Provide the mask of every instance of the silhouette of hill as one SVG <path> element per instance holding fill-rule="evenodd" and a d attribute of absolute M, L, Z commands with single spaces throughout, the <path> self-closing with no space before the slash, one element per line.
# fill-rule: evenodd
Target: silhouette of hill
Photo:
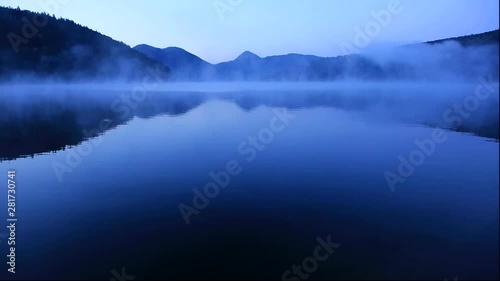
<path fill-rule="evenodd" d="M 458 42 L 463 46 L 473 46 L 493 44 L 499 44 L 500 39 L 499 34 L 499 29 L 492 31 L 476 34 L 451 38 L 431 41 L 425 42 L 429 44 L 443 43 L 447 41 L 454 41 Z"/>
<path fill-rule="evenodd" d="M 169 69 L 163 65 L 134 50 L 125 44 L 112 39 L 88 28 L 66 19 L 58 19 L 45 13 L 37 13 L 24 10 L 0 7 L 0 57 L 1 61 L 0 70 L 0 77 L 4 80 L 18 77 L 26 80 L 27 77 L 47 78 L 67 80 L 102 80 L 119 79 L 132 80 L 141 79 L 148 74 L 148 68 L 157 68 L 159 72 L 168 73 Z"/>
<path fill-rule="evenodd" d="M 309 64 L 321 58 L 320 57 L 307 55 L 294 54 L 271 56 L 262 58 L 248 51 L 246 51 L 232 61 L 220 63 L 215 65 L 218 75 L 218 80 L 288 80 L 287 74 L 294 73 L 300 73 L 304 71 Z"/>
<path fill-rule="evenodd" d="M 244 52 L 233 61 L 241 62 L 245 62 L 258 60 L 262 59 L 259 56 L 249 51 L 246 51 Z"/>
<path fill-rule="evenodd" d="M 479 34 L 439 40 L 398 47 L 386 51 L 382 60 L 375 54 L 366 53 L 356 54 L 327 58 L 309 55 L 293 54 L 261 57 L 249 51 L 245 51 L 234 60 L 212 65 L 196 56 L 179 48 L 172 48 L 160 49 L 145 45 L 140 45 L 134 48 L 172 68 L 177 80 L 237 81 L 332 81 L 342 79 L 369 80 L 417 80 L 432 81 L 470 79 L 474 79 L 479 75 L 492 75 L 498 80 L 498 60 L 499 30 Z"/>
<path fill-rule="evenodd" d="M 133 48 L 151 58 L 164 64 L 172 70 L 172 80 L 199 80 L 220 81 L 249 80 L 253 81 L 260 80 L 275 80 L 276 77 L 286 77 L 287 73 L 291 73 L 299 71 L 304 71 L 310 63 L 321 58 L 316 56 L 308 55 L 294 54 L 271 56 L 263 58 L 249 51 L 245 51 L 235 59 L 231 61 L 215 64 L 211 64 L 192 54 L 180 48 L 172 47 L 162 49 L 143 44 Z"/>
<path fill-rule="evenodd" d="M 499 30 L 484 33 L 402 46 L 390 50 L 386 53 L 362 53 L 323 59 L 313 62 L 303 74 L 295 73 L 292 79 L 305 76 L 307 80 L 323 80 L 351 79 L 364 80 L 386 80 L 393 79 L 418 81 L 419 80 L 430 81 L 453 80 L 473 80 L 480 76 L 492 75 L 497 81 L 499 77 Z"/>
<path fill-rule="evenodd" d="M 152 59 L 161 62 L 172 70 L 172 79 L 177 80 L 199 80 L 207 77 L 213 75 L 214 70 L 212 65 L 191 53 L 188 52 L 183 49 L 176 47 L 170 47 L 162 49 L 153 47 L 145 44 L 141 44 L 133 48 Z"/>

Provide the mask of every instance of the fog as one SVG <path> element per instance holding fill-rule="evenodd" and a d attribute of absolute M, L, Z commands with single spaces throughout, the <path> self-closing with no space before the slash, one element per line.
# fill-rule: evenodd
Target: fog
<path fill-rule="evenodd" d="M 440 43 L 428 44 L 417 44 L 397 47 L 380 45 L 376 48 L 368 48 L 357 54 L 328 58 L 324 58 L 294 54 L 261 58 L 248 55 L 241 57 L 236 60 L 217 64 L 191 64 L 187 61 L 184 66 L 173 67 L 151 59 L 134 50 L 136 57 L 131 57 L 122 46 L 107 49 L 108 56 L 95 58 L 93 47 L 78 45 L 72 47 L 57 57 L 41 57 L 33 67 L 19 63 L 18 69 L 4 66 L 0 76 L 2 84 L 65 83 L 130 83 L 152 78 L 166 82 L 329 82 L 342 83 L 355 81 L 372 82 L 395 82 L 469 83 L 476 81 L 479 76 L 492 76 L 494 80 L 499 81 L 499 44 L 491 44 L 463 45 L 456 41 L 445 41 Z"/>
<path fill-rule="evenodd" d="M 444 41 L 446 42 L 434 44 L 419 44 L 402 47 L 392 48 L 385 50 L 380 48 L 363 53 L 362 55 L 372 61 L 386 73 L 391 73 L 394 77 L 389 76 L 388 78 L 410 80 L 441 81 L 460 82 L 466 80 L 470 81 L 475 79 L 479 76 L 484 76 L 493 75 L 498 81 L 499 55 L 499 45 L 463 46 L 455 41 Z M 353 69 L 351 75 L 355 77 L 357 72 L 363 72 L 359 69 Z"/>
<path fill-rule="evenodd" d="M 141 84 L 120 83 L 92 84 L 60 84 L 0 85 L 0 136 L 1 144 L 0 159 L 8 159 L 61 149 L 78 144 L 86 139 L 93 138 L 137 118 L 148 119 L 163 115 L 179 117 L 207 102 L 221 102 L 238 106 L 243 111 L 251 111 L 261 107 L 286 108 L 290 110 L 312 110 L 322 108 L 341 111 L 368 124 L 383 123 L 437 127 L 467 133 L 498 140 L 499 118 L 499 85 L 490 76 L 478 80 L 474 83 L 391 83 L 385 82 L 293 83 L 163 83 L 147 89 Z"/>
<path fill-rule="evenodd" d="M 435 127 L 476 135 L 498 141 L 499 121 L 498 45 L 464 46 L 456 42 L 449 41 L 438 44 L 419 44 L 401 47 L 369 49 L 360 54 L 331 58 L 292 55 L 261 58 L 250 55 L 244 58 L 198 70 L 194 73 L 193 67 L 186 73 L 180 70 L 170 72 L 158 63 L 146 64 L 119 56 L 113 59 L 100 61 L 97 68 L 79 71 L 78 66 L 85 64 L 85 58 L 93 55 L 87 48 L 73 47 L 66 61 L 73 57 L 74 65 L 64 67 L 70 71 L 62 77 L 50 75 L 42 77 L 34 73 L 28 74 L 17 73 L 0 85 L 0 159 L 8 159 L 61 149 L 101 135 L 136 118 L 147 119 L 162 115 L 179 117 L 208 102 L 222 102 L 238 106 L 241 110 L 247 112 L 263 106 L 296 110 L 312 110 L 322 108 L 341 111 L 368 124 L 382 122 Z"/>
<path fill-rule="evenodd" d="M 464 46 L 456 41 L 445 41 L 441 43 L 427 44 L 418 44 L 396 47 L 392 46 L 363 49 L 361 53 L 331 58 L 322 58 L 294 54 L 261 58 L 248 56 L 232 61 L 204 67 L 194 72 L 192 68 L 180 68 L 172 73 L 172 80 L 181 81 L 277 81 L 285 82 L 290 81 L 390 81 L 455 82 L 474 81 L 479 76 L 492 75 L 496 81 L 499 76 L 499 49 L 498 44 Z"/>

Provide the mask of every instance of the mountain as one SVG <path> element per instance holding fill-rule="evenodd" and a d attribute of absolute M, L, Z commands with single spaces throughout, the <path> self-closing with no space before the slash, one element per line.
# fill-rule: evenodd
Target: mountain
<path fill-rule="evenodd" d="M 309 55 L 293 54 L 261 57 L 249 51 L 245 51 L 234 60 L 216 64 L 211 64 L 180 48 L 172 47 L 161 49 L 146 45 L 139 45 L 133 48 L 74 22 L 70 20 L 52 17 L 47 14 L 0 7 L 0 80 L 9 81 L 16 79 L 25 81 L 29 78 L 94 81 L 116 80 L 137 81 L 151 74 L 152 69 L 161 73 L 171 81 L 308 81 L 332 81 L 342 79 L 369 80 L 459 81 L 476 79 L 479 75 L 485 76 L 492 75 L 498 80 L 499 74 L 499 30 L 477 34 L 410 45 L 384 50 L 378 53 L 370 52 L 327 58 Z"/>
<path fill-rule="evenodd" d="M 492 75 L 496 81 L 499 79 L 499 29 L 490 32 L 438 40 L 403 46 L 380 52 L 355 54 L 330 58 L 324 58 L 311 64 L 304 73 L 293 73 L 292 80 L 305 76 L 307 80 L 331 81 L 341 79 L 372 80 L 448 81 L 476 80 L 479 75 L 484 77 Z"/>
<path fill-rule="evenodd" d="M 259 56 L 249 51 L 245 51 L 234 60 L 236 62 L 242 63 L 256 61 L 262 59 Z"/>
<path fill-rule="evenodd" d="M 308 55 L 294 54 L 271 56 L 262 58 L 248 51 L 246 51 L 232 61 L 220 63 L 215 65 L 219 80 L 286 80 L 287 73 L 295 73 L 303 71 L 308 65 L 317 60 L 321 59 L 321 57 Z"/>
<path fill-rule="evenodd" d="M 443 43 L 447 41 L 455 41 L 459 43 L 463 46 L 474 46 L 494 44 L 499 44 L 499 29 L 492 31 L 476 34 L 451 38 L 445 39 L 437 40 L 426 42 L 428 44 L 432 44 Z"/>
<path fill-rule="evenodd" d="M 215 65 L 217 75 L 216 80 L 256 80 L 262 69 L 263 59 L 255 54 L 248 51 L 245 51 L 235 59 L 233 61 L 223 62 Z"/>
<path fill-rule="evenodd" d="M 135 50 L 142 53 L 151 59 L 161 62 L 172 70 L 172 79 L 177 80 L 200 80 L 214 75 L 214 70 L 212 65 L 191 53 L 177 47 L 170 47 L 162 49 L 153 47 L 145 44 L 142 44 L 134 47 Z"/>
<path fill-rule="evenodd" d="M 0 79 L 11 81 L 17 77 L 26 81 L 26 77 L 50 79 L 71 80 L 96 80 L 100 81 L 120 79 L 127 80 L 141 80 L 150 73 L 151 69 L 166 75 L 170 70 L 162 64 L 134 50 L 122 42 L 119 42 L 70 20 L 52 17 L 45 13 L 36 13 L 24 10 L 0 7 Z"/>
<path fill-rule="evenodd" d="M 253 81 L 264 80 L 275 80 L 275 77 L 285 77 L 287 72 L 295 72 L 304 70 L 311 62 L 320 59 L 320 57 L 307 55 L 295 54 L 272 56 L 262 58 L 255 54 L 249 51 L 245 51 L 234 60 L 213 65 L 190 53 L 180 48 L 174 47 L 170 47 L 162 49 L 143 44 L 134 47 L 134 49 L 144 54 L 150 58 L 158 61 L 164 64 L 172 70 L 172 80 L 230 81 L 239 80 L 249 80 Z"/>
<path fill-rule="evenodd" d="M 261 57 L 249 51 L 245 51 L 234 60 L 213 65 L 186 51 L 179 48 L 171 48 L 160 49 L 145 45 L 136 46 L 135 49 L 158 61 L 162 62 L 173 70 L 173 76 L 177 80 L 226 81 L 333 81 L 343 79 L 368 80 L 378 81 L 382 80 L 449 81 L 470 80 L 475 79 L 479 75 L 493 75 L 498 81 L 499 73 L 498 68 L 499 30 L 478 34 L 451 38 L 392 48 L 378 53 L 368 52 L 327 58 L 309 55 L 292 54 Z"/>

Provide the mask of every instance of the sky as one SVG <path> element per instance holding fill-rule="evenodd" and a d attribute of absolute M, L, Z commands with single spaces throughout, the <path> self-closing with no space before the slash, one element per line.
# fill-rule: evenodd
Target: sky
<path fill-rule="evenodd" d="M 262 57 L 292 53 L 310 54 L 331 57 L 371 47 L 419 42 L 484 32 L 499 29 L 499 0 L 287 0 L 151 0 L 147 1 L 129 0 L 0 0 L 0 5 L 47 13 L 72 20 L 133 47 L 141 43 L 161 48 L 173 46 L 180 47 L 212 63 L 233 60 L 241 53 L 248 50 Z"/>

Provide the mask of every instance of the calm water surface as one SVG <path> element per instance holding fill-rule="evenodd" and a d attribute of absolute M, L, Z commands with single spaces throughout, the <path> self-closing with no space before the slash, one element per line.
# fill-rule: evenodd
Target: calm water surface
<path fill-rule="evenodd" d="M 183 92 L 155 91 L 139 102 L 127 105 L 119 99 L 130 92 L 69 89 L 40 90 L 32 88 L 28 91 L 5 91 L 1 106 L 2 151 L 0 171 L 6 182 L 8 169 L 16 169 L 16 208 L 18 221 L 16 231 L 16 275 L 7 275 L 7 246 L 5 236 L 1 237 L 2 276 L 11 278 L 76 279 L 110 279 L 123 268 L 137 279 L 202 278 L 242 278 L 281 279 L 284 272 L 313 254 L 318 237 L 341 245 L 309 275 L 309 279 L 454 279 L 498 279 L 499 195 L 499 145 L 489 129 L 498 128 L 498 90 L 466 119 L 463 128 L 444 131 L 445 139 L 403 183 L 397 183 L 393 193 L 383 175 L 387 170 L 397 174 L 400 155 L 406 159 L 417 149 L 415 141 L 431 138 L 435 127 L 445 127 L 441 115 L 456 102 L 460 102 L 471 92 L 452 90 L 361 89 L 273 91 Z M 200 190 L 213 181 L 210 172 L 226 171 L 228 162 L 237 163 L 238 175 L 230 176 L 229 182 L 199 213 L 190 216 L 188 226 L 179 209 L 179 203 L 193 206 L 194 188 Z M 4 208 L 1 224 L 7 225 L 6 185 L 0 195 Z M 257 137 L 258 146 L 251 146 L 251 136 Z M 86 136 L 81 131 L 94 129 L 94 134 Z M 104 119 L 107 125 L 103 131 L 100 125 Z"/>

